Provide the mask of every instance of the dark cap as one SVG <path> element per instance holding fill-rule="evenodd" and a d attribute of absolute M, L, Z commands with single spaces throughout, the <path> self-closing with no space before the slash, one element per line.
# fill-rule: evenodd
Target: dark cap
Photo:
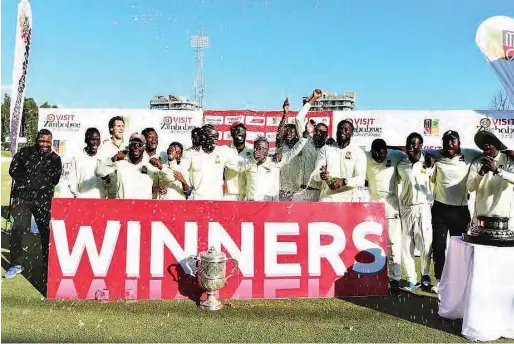
<path fill-rule="evenodd" d="M 443 135 L 443 140 L 447 138 L 455 139 L 459 139 L 460 141 L 460 137 L 458 132 L 451 130 L 447 130 Z"/>

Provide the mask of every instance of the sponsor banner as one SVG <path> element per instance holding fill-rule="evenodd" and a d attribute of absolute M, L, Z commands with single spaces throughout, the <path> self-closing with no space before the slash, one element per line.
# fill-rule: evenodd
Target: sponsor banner
<path fill-rule="evenodd" d="M 230 133 L 230 128 L 232 124 L 240 122 L 244 124 L 247 128 L 247 142 L 252 143 L 259 136 L 264 136 L 267 138 L 273 138 L 270 142 L 270 148 L 275 148 L 276 132 L 282 117 L 282 111 L 263 111 L 241 110 L 205 110 L 204 114 L 206 119 L 205 124 L 209 123 L 215 125 L 218 130 L 222 132 L 219 144 L 223 145 L 232 143 L 232 139 Z M 312 118 L 318 123 L 325 123 L 331 132 L 332 128 L 332 112 L 309 112 L 306 118 Z M 294 118 L 297 112 L 290 112 L 287 121 L 289 123 L 294 123 Z"/>
<path fill-rule="evenodd" d="M 355 129 L 352 141 L 365 150 L 369 150 L 374 139 L 381 138 L 385 140 L 387 144 L 394 146 L 404 146 L 407 137 L 411 132 L 416 132 L 422 135 L 424 139 L 423 148 L 428 149 L 437 149 L 442 148 L 442 136 L 448 130 L 453 130 L 459 133 L 462 147 L 471 148 L 477 148 L 474 142 L 474 135 L 482 125 L 494 131 L 510 149 L 514 149 L 514 111 L 484 111 L 462 110 L 443 110 L 437 111 L 415 110 L 403 110 L 365 111 L 349 111 L 334 111 L 333 118 L 332 136 L 336 138 L 337 123 L 346 118 L 353 122 Z"/>
<path fill-rule="evenodd" d="M 511 101 L 514 101 L 514 18 L 503 16 L 496 16 L 485 20 L 479 27 L 476 36 L 476 43 L 479 48 L 495 71 L 500 81 L 503 85 Z"/>
<path fill-rule="evenodd" d="M 54 199 L 52 209 L 48 283 L 48 299 L 198 299 L 202 293 L 198 286 L 197 279 L 189 274 L 195 268 L 186 258 L 214 246 L 239 262 L 238 268 L 218 294 L 221 299 L 325 297 L 388 295 L 386 263 L 387 237 L 384 206 L 379 203 L 295 203 L 168 201 Z M 227 262 L 227 276 L 232 269 L 232 262 Z"/>
<path fill-rule="evenodd" d="M 24 98 L 30 51 L 32 31 L 32 16 L 31 7 L 28 0 L 21 0 L 18 6 L 18 14 L 14 53 L 14 60 L 12 76 L 12 85 L 10 109 L 10 131 L 11 151 L 13 155 L 17 152 L 19 135 L 20 135 L 22 115 L 24 104 Z"/>
<path fill-rule="evenodd" d="M 71 159 L 85 147 L 84 134 L 88 127 L 96 127 L 100 132 L 102 142 L 110 138 L 108 123 L 113 116 L 120 116 L 124 118 L 125 124 L 124 138 L 127 143 L 131 134 L 135 132 L 141 132 L 144 128 L 151 127 L 155 129 L 159 136 L 159 143 L 158 150 L 160 155 L 166 156 L 165 152 L 171 142 L 177 141 L 183 144 L 185 149 L 191 146 L 190 133 L 193 128 L 202 126 L 202 111 L 177 111 L 133 109 L 76 109 L 54 108 L 39 108 L 38 129 L 49 129 L 53 135 L 53 150 L 60 155 L 63 163 L 63 173 L 55 192 L 55 197 L 71 197 L 67 183 L 71 165 Z"/>

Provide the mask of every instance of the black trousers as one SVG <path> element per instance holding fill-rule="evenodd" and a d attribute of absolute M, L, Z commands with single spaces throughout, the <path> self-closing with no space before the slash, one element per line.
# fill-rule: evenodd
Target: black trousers
<path fill-rule="evenodd" d="M 461 236 L 467 229 L 470 219 L 470 215 L 468 206 L 457 206 L 447 205 L 436 201 L 433 205 L 432 210 L 432 222 L 433 238 L 432 245 L 434 264 L 434 270 L 436 279 L 440 280 L 445 262 L 445 255 L 447 239 L 447 233 L 449 232 L 451 236 Z"/>
<path fill-rule="evenodd" d="M 31 220 L 31 216 L 33 215 L 39 231 L 40 232 L 42 248 L 43 269 L 45 276 L 48 262 L 48 256 L 50 233 L 50 221 L 51 201 L 47 200 L 36 202 L 15 198 L 13 202 L 13 208 L 11 211 L 13 218 L 13 225 L 11 229 L 10 242 L 11 265 L 20 265 L 23 252 L 22 241 L 23 235 L 30 230 Z"/>

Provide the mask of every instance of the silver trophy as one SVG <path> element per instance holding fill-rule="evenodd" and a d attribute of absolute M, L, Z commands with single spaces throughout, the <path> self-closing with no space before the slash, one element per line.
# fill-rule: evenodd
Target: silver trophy
<path fill-rule="evenodd" d="M 216 297 L 216 292 L 225 285 L 227 281 L 235 272 L 238 267 L 238 263 L 236 259 L 232 258 L 227 258 L 225 254 L 216 250 L 212 245 L 208 251 L 200 252 L 197 257 L 193 256 L 189 257 L 188 260 L 195 259 L 198 263 L 198 267 L 196 274 L 198 281 L 200 287 L 206 291 L 207 297 L 205 300 L 200 302 L 199 308 L 203 310 L 214 311 L 219 310 L 224 306 Z M 226 262 L 231 260 L 234 261 L 235 265 L 230 274 L 225 277 L 226 273 Z"/>

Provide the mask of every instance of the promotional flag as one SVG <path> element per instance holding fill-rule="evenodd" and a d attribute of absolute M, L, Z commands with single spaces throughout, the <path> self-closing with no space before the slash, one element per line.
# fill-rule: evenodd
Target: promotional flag
<path fill-rule="evenodd" d="M 14 54 L 13 77 L 10 110 L 10 124 L 11 146 L 11 151 L 14 156 L 18 147 L 18 140 L 20 132 L 24 100 L 24 96 L 29 59 L 29 55 L 31 42 L 32 24 L 32 14 L 30 5 L 28 0 L 21 0 L 18 6 L 18 14 Z"/>
<path fill-rule="evenodd" d="M 476 43 L 497 74 L 511 101 L 514 101 L 514 19 L 506 16 L 495 16 L 484 21 L 479 27 L 476 36 Z"/>

